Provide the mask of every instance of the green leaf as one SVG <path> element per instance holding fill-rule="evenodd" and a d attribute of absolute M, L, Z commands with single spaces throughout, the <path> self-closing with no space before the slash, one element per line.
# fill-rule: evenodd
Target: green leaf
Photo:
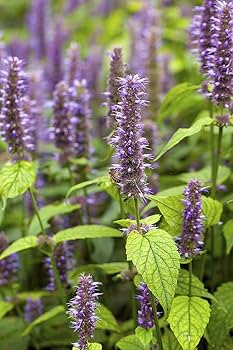
<path fill-rule="evenodd" d="M 39 298 L 51 296 L 51 293 L 46 291 L 40 290 L 42 291 L 34 291 L 18 293 L 17 296 L 18 299 L 23 300 L 30 299 L 28 298 L 35 300 Z"/>
<path fill-rule="evenodd" d="M 102 350 L 102 345 L 99 343 L 90 343 L 88 347 L 88 350 Z"/>
<path fill-rule="evenodd" d="M 157 156 L 154 161 L 158 161 L 165 153 L 174 147 L 183 140 L 183 139 L 198 133 L 201 131 L 204 126 L 207 126 L 213 123 L 213 119 L 212 119 L 208 117 L 204 117 L 195 121 L 193 125 L 189 128 L 181 128 L 176 131 L 171 138 L 166 144 Z"/>
<path fill-rule="evenodd" d="M 202 196 L 202 211 L 205 217 L 205 226 L 208 227 L 218 224 L 218 223 L 220 220 L 222 213 L 223 207 L 221 203 L 220 202 L 209 197 Z"/>
<path fill-rule="evenodd" d="M 142 343 L 141 342 L 136 335 L 129 335 L 119 340 L 116 345 L 120 350 L 144 350 L 146 349 Z"/>
<path fill-rule="evenodd" d="M 5 315 L 6 314 L 11 310 L 13 309 L 14 305 L 10 303 L 4 301 L 0 301 L 0 319 L 2 319 Z"/>
<path fill-rule="evenodd" d="M 29 237 L 24 237 L 17 240 L 11 244 L 8 248 L 4 250 L 0 256 L 0 260 L 1 260 L 14 253 L 16 253 L 27 249 L 34 248 L 38 246 L 38 242 L 37 237 L 33 236 L 27 236 Z"/>
<path fill-rule="evenodd" d="M 203 184 L 204 185 L 211 185 L 212 182 L 211 177 L 212 176 L 211 174 L 212 170 L 211 167 L 206 167 L 202 169 L 194 172 L 190 172 L 181 174 L 176 178 L 185 183 L 187 183 L 192 179 L 199 179 Z M 223 183 L 228 179 L 231 174 L 231 172 L 229 168 L 222 166 L 220 166 L 218 172 L 218 176 L 217 183 L 219 184 Z"/>
<path fill-rule="evenodd" d="M 165 350 L 182 350 L 182 348 L 178 342 L 174 335 L 170 330 L 166 329 L 166 330 L 162 338 L 163 345 Z"/>
<path fill-rule="evenodd" d="M 167 115 L 168 116 L 173 113 L 174 109 L 175 111 L 178 104 L 185 99 L 190 95 L 197 91 L 199 87 L 199 85 L 192 85 L 189 83 L 181 83 L 172 88 L 167 94 L 164 99 L 160 109 L 159 118 L 160 121 L 164 119 Z"/>
<path fill-rule="evenodd" d="M 168 321 L 172 330 L 183 349 L 184 350 L 193 350 L 199 343 L 209 321 L 210 313 L 210 307 L 208 302 L 198 297 L 178 296 L 173 301 L 170 314 L 169 315 Z"/>
<path fill-rule="evenodd" d="M 138 338 L 145 347 L 147 347 L 149 345 L 153 338 L 153 329 L 145 329 L 141 327 L 137 327 L 135 330 L 135 333 Z"/>
<path fill-rule="evenodd" d="M 33 164 L 26 161 L 20 161 L 15 163 L 8 163 L 1 169 L 0 174 L 0 195 L 5 202 L 9 198 L 14 198 L 26 192 L 28 188 L 29 188 L 34 184 L 36 175 L 35 173 L 35 169 Z"/>
<path fill-rule="evenodd" d="M 160 220 L 161 216 L 162 215 L 156 214 L 154 215 L 149 216 L 144 219 L 140 220 L 141 223 L 148 225 L 152 225 L 156 223 Z M 123 227 L 128 227 L 133 224 L 136 224 L 136 220 L 124 219 L 120 219 L 122 220 L 117 220 L 113 222 Z"/>
<path fill-rule="evenodd" d="M 223 350 L 229 347 L 223 345 L 229 343 L 230 337 L 230 332 L 233 325 L 233 292 L 232 294 L 233 286 L 233 282 L 227 282 L 220 286 L 214 294 L 216 301 L 212 301 L 211 310 L 211 315 L 209 324 L 207 329 L 210 342 L 210 349 L 219 349 Z"/>
<path fill-rule="evenodd" d="M 52 204 L 45 206 L 39 210 L 39 214 L 43 224 L 43 226 L 45 229 L 49 227 L 48 220 L 57 215 L 64 214 L 62 215 L 67 214 L 80 208 L 82 206 L 78 205 L 70 205 L 66 203 L 59 203 L 55 204 Z M 28 229 L 28 235 L 36 235 L 40 233 L 41 232 L 41 228 L 38 219 L 36 215 L 34 215 Z"/>
<path fill-rule="evenodd" d="M 86 187 L 88 187 L 97 184 L 97 185 L 101 183 L 103 181 L 109 178 L 107 177 L 109 176 L 102 176 L 104 177 L 94 178 L 96 179 L 86 181 L 75 185 L 70 188 L 66 196 L 67 197 L 68 197 L 74 192 L 76 192 Z"/>
<path fill-rule="evenodd" d="M 151 291 L 158 300 L 162 306 L 166 315 L 170 309 L 176 288 L 179 269 L 179 262 L 180 258 L 175 244 L 171 236 L 167 232 L 158 229 L 149 231 L 146 235 L 141 235 L 135 231 L 129 234 L 126 245 L 127 257 L 128 260 L 132 260 L 138 271 L 142 275 L 143 279 Z"/>
<path fill-rule="evenodd" d="M 110 310 L 106 307 L 103 305 L 99 305 L 97 309 L 96 314 L 99 319 L 97 322 L 96 328 L 99 329 L 108 330 L 112 331 L 119 332 L 119 326 L 114 316 Z"/>
<path fill-rule="evenodd" d="M 181 295 L 189 295 L 189 271 L 182 269 L 180 269 L 179 274 L 177 285 L 176 294 Z M 207 289 L 205 288 L 203 283 L 199 280 L 200 279 L 193 274 L 192 275 L 192 289 L 191 287 L 192 296 L 203 297 L 213 299 L 213 295 L 209 293 Z"/>
<path fill-rule="evenodd" d="M 36 319 L 24 330 L 23 335 L 24 336 L 30 334 L 31 331 L 37 326 L 55 317 L 61 313 L 64 313 L 65 311 L 65 310 L 64 306 L 60 305 L 59 305 L 46 312 Z"/>
<path fill-rule="evenodd" d="M 82 226 L 78 226 L 61 231 L 54 235 L 54 240 L 57 244 L 62 242 L 65 241 L 81 239 L 93 238 L 110 237 L 121 238 L 122 234 L 117 230 L 113 228 L 105 226 L 97 225 L 80 225 Z"/>
<path fill-rule="evenodd" d="M 181 196 L 183 195 L 162 197 L 155 195 L 150 195 L 146 197 L 148 198 L 154 202 L 158 207 L 168 225 L 170 226 L 173 231 L 171 234 L 174 235 L 180 234 L 183 220 L 182 217 L 182 212 L 184 208 L 184 204 L 182 203 L 182 199 L 185 197 Z"/>
<path fill-rule="evenodd" d="M 223 233 L 226 243 L 226 250 L 227 254 L 230 254 L 231 250 L 233 246 L 233 219 L 231 219 L 224 224 L 223 229 Z"/>
<path fill-rule="evenodd" d="M 124 262 L 111 262 L 113 263 L 94 264 L 82 265 L 70 273 L 70 277 L 72 280 L 77 279 L 77 278 L 81 273 L 86 272 L 93 272 L 98 269 L 102 270 L 105 274 L 109 275 L 113 275 L 121 272 L 128 269 L 128 263 Z"/>

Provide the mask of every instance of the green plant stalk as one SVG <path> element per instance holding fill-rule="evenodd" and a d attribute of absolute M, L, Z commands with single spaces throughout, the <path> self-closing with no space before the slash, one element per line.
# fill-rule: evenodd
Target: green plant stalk
<path fill-rule="evenodd" d="M 139 210 L 138 199 L 134 197 L 135 210 L 136 222 L 137 226 L 137 230 L 140 231 L 140 215 Z"/>
<path fill-rule="evenodd" d="M 162 339 L 161 330 L 160 330 L 158 318 L 157 313 L 157 308 L 154 295 L 150 292 L 150 299 L 153 311 L 154 321 L 155 326 L 156 330 L 156 335 L 158 342 L 158 350 L 163 350 L 163 346 Z"/>
<path fill-rule="evenodd" d="M 56 265 L 56 264 L 53 252 L 50 257 L 55 280 L 57 288 L 58 288 L 60 298 L 63 304 L 66 306 L 66 295 L 60 279 L 60 278 Z M 46 235 L 46 233 L 40 216 L 39 211 L 35 197 L 33 192 L 31 188 L 29 188 L 29 192 L 31 197 L 35 212 L 39 222 L 41 228 L 41 232 L 45 235 Z"/>
<path fill-rule="evenodd" d="M 191 298 L 192 294 L 192 260 L 189 264 L 189 298 Z"/>
<path fill-rule="evenodd" d="M 221 125 L 219 128 L 217 143 L 216 155 L 216 159 L 213 173 L 212 182 L 212 196 L 214 200 L 216 197 L 217 180 L 219 167 L 221 152 L 222 142 L 223 132 L 223 128 Z"/>
<path fill-rule="evenodd" d="M 36 199 L 33 192 L 31 188 L 29 188 L 29 192 L 31 197 L 32 202 L 35 212 L 36 215 L 41 229 L 42 234 L 46 235 L 46 234 L 41 218 L 39 213 L 39 209 L 37 205 Z"/>

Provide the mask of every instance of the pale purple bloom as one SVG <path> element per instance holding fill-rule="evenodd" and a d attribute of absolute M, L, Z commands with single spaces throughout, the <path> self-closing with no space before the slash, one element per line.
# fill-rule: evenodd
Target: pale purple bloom
<path fill-rule="evenodd" d="M 70 89 L 71 106 L 72 120 L 73 131 L 74 135 L 73 150 L 73 156 L 77 158 L 81 158 L 82 157 L 88 159 L 90 158 L 91 148 L 90 141 L 91 143 L 91 127 L 90 118 L 91 114 L 90 103 L 90 96 L 89 92 L 87 88 L 87 84 L 85 80 L 80 81 L 76 80 L 73 85 Z"/>
<path fill-rule="evenodd" d="M 75 80 L 79 79 L 81 75 L 81 65 L 80 52 L 79 45 L 73 42 L 70 45 L 70 46 L 67 53 L 66 72 L 66 81 L 69 86 L 72 86 Z"/>
<path fill-rule="evenodd" d="M 139 326 L 145 329 L 149 329 L 153 327 L 154 326 L 153 317 L 153 309 L 150 300 L 150 293 L 148 288 L 146 284 L 142 282 L 141 282 L 139 286 L 138 287 L 138 293 L 139 293 L 136 297 L 140 305 L 140 308 L 138 312 L 138 317 L 137 321 Z"/>
<path fill-rule="evenodd" d="M 28 153 L 32 152 L 34 149 L 34 145 L 31 133 L 31 126 L 29 120 L 29 115 L 22 109 L 22 99 L 25 93 L 25 76 L 22 70 L 22 61 L 15 57 L 8 57 L 8 60 L 3 60 L 4 68 L 1 72 L 2 92 L 2 108 L 0 118 L 0 130 L 2 138 L 8 145 L 8 150 L 13 159 L 22 159 L 26 157 Z"/>
<path fill-rule="evenodd" d="M 4 259 L 0 260 L 0 286 L 8 285 L 8 284 L 12 282 L 19 268 L 19 262 L 18 255 L 16 254 L 11 254 L 11 255 L 7 257 Z M 8 247 L 9 243 L 7 238 L 5 234 L 1 233 L 0 236 L 0 254 Z"/>
<path fill-rule="evenodd" d="M 26 303 L 24 309 L 24 319 L 29 323 L 30 323 L 40 316 L 41 316 L 43 311 L 43 307 L 41 299 L 32 299 L 30 298 L 26 300 Z"/>
<path fill-rule="evenodd" d="M 203 232 L 204 228 L 203 225 L 202 204 L 201 193 L 202 195 L 201 184 L 199 180 L 191 180 L 188 184 L 184 191 L 185 201 L 184 199 L 183 221 L 182 235 L 179 238 L 179 251 L 182 257 L 189 258 L 199 254 L 203 246 Z"/>
<path fill-rule="evenodd" d="M 76 291 L 76 295 L 72 298 L 68 304 L 68 312 L 67 312 L 71 319 L 71 326 L 75 332 L 78 336 L 78 341 L 72 345 L 80 350 L 86 350 L 88 347 L 88 341 L 94 338 L 94 332 L 98 318 L 96 315 L 97 301 L 100 295 L 98 288 L 99 282 L 94 282 L 92 276 L 90 275 L 85 276 L 83 273 L 79 278 L 78 285 Z"/>
<path fill-rule="evenodd" d="M 117 157 L 120 163 L 113 166 L 114 171 L 117 172 L 117 181 L 120 187 L 122 195 L 127 197 L 144 198 L 144 196 L 148 191 L 146 175 L 145 170 L 148 165 L 144 160 L 150 158 L 150 154 L 145 154 L 145 150 L 149 144 L 143 136 L 143 130 L 141 108 L 146 105 L 145 96 L 145 91 L 147 80 L 137 75 L 128 75 L 124 78 L 119 79 L 121 100 L 116 107 L 116 118 L 118 125 L 116 132 L 113 136 L 112 141 L 113 145 L 117 148 Z"/>
<path fill-rule="evenodd" d="M 123 78 L 124 76 L 124 67 L 122 55 L 122 50 L 123 49 L 115 47 L 111 53 L 110 51 L 110 69 L 108 81 L 108 89 L 107 93 L 108 97 L 108 116 L 107 123 L 108 121 L 108 126 L 111 127 L 115 126 L 116 122 L 114 118 L 114 111 L 115 105 L 119 103 L 121 99 L 120 94 L 119 86 L 119 82 L 118 78 Z"/>

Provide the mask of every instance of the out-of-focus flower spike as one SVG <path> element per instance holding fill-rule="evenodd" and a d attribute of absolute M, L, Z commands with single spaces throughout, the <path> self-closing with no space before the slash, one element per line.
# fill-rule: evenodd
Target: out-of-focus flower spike
<path fill-rule="evenodd" d="M 41 316 L 43 311 L 43 307 L 41 299 L 27 299 L 26 302 L 24 309 L 24 319 L 29 323 L 30 323 L 40 316 Z"/>
<path fill-rule="evenodd" d="M 68 85 L 68 86 L 72 86 L 75 80 L 80 79 L 81 73 L 81 69 L 80 52 L 79 45 L 73 42 L 70 46 L 67 53 L 66 72 L 66 79 L 65 79 Z"/>
<path fill-rule="evenodd" d="M 19 262 L 18 255 L 16 254 L 12 254 L 4 259 L 0 260 L 0 286 L 8 285 L 8 284 L 12 282 L 19 268 Z M 0 233 L 0 254 L 8 247 L 9 243 L 7 238 L 5 234 L 4 233 Z"/>

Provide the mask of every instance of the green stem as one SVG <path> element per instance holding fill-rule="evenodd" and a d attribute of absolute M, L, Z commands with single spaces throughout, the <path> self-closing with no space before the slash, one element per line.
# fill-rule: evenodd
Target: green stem
<path fill-rule="evenodd" d="M 151 292 L 150 291 L 150 296 L 152 308 L 153 310 L 154 322 L 156 330 L 156 335 L 158 342 L 158 350 L 163 350 L 163 346 L 162 339 L 161 330 L 160 330 L 158 318 L 157 313 L 157 308 L 155 300 L 155 298 Z"/>
<path fill-rule="evenodd" d="M 217 181 L 219 165 L 220 161 L 221 151 L 222 144 L 223 128 L 221 125 L 219 128 L 219 130 L 217 144 L 216 155 L 216 159 L 213 173 L 212 184 L 212 196 L 215 200 L 216 196 Z"/>
<path fill-rule="evenodd" d="M 59 273 L 57 269 L 56 262 L 54 256 L 54 254 L 50 255 L 51 263 L 53 271 L 56 284 L 59 294 L 60 299 L 61 301 L 65 306 L 66 308 L 66 296 L 65 291 L 62 284 L 59 274 Z"/>
<path fill-rule="evenodd" d="M 189 264 L 189 298 L 191 298 L 192 294 L 192 260 Z"/>
<path fill-rule="evenodd" d="M 37 205 L 36 199 L 33 192 L 31 188 L 29 188 L 29 192 L 31 197 L 32 202 L 36 215 L 38 219 L 39 224 L 41 229 L 41 231 L 45 236 L 46 234 L 41 218 L 39 213 L 39 209 Z"/>
<path fill-rule="evenodd" d="M 119 198 L 120 209 L 121 217 L 123 220 L 125 218 L 125 214 L 124 207 L 122 199 L 120 190 L 118 190 Z"/>
<path fill-rule="evenodd" d="M 140 218 L 139 207 L 137 198 L 134 198 L 135 210 L 136 222 L 137 226 L 137 230 L 140 231 Z"/>

